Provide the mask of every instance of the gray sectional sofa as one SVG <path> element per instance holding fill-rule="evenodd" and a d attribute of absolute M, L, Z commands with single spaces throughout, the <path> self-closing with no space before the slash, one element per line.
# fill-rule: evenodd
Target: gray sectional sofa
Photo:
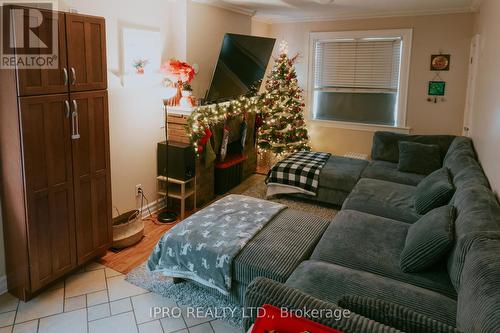
<path fill-rule="evenodd" d="M 409 332 L 500 332 L 500 206 L 476 157 L 471 140 L 464 137 L 442 136 L 411 136 L 382 132 L 374 134 L 372 160 L 363 170 L 359 179 L 343 203 L 341 210 L 329 225 L 309 258 L 301 263 L 283 283 L 263 278 L 254 279 L 246 290 L 245 307 L 251 308 L 269 304 L 291 308 L 336 308 L 340 305 L 360 310 L 350 318 L 338 321 L 327 318 L 314 318 L 320 322 L 346 332 L 395 332 L 399 330 Z M 455 191 L 450 203 L 457 209 L 454 230 L 454 244 L 444 259 L 425 271 L 414 273 L 403 273 L 400 267 L 400 259 L 409 227 L 421 217 L 414 208 L 414 192 L 425 176 L 398 171 L 398 141 L 410 141 L 438 145 L 442 155 L 442 165 L 449 169 Z M 245 324 L 247 329 L 255 318 L 247 318 Z M 360 164 L 353 160 L 355 169 Z"/>

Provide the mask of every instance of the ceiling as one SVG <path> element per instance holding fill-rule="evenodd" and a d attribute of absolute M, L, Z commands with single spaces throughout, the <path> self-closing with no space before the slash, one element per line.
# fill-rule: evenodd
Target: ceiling
<path fill-rule="evenodd" d="M 218 6 L 224 7 L 253 15 L 257 18 L 269 21 L 290 21 L 353 18 L 395 16 L 427 14 L 453 13 L 473 11 L 478 4 L 480 0 L 197 0 L 203 2 Z"/>

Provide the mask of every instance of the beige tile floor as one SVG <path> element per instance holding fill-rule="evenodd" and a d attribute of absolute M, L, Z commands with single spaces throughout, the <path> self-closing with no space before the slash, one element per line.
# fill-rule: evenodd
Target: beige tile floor
<path fill-rule="evenodd" d="M 182 311 L 183 315 L 177 318 L 168 317 L 151 317 L 149 308 L 157 306 L 173 308 L 178 306 L 176 302 L 133 285 L 125 281 L 125 276 L 111 269 L 96 263 L 92 263 L 77 273 L 28 302 L 23 302 L 8 294 L 0 295 L 0 333 L 182 333 L 236 333 L 240 331 L 222 321 L 209 318 L 194 318 L 187 316 L 186 311 Z"/>

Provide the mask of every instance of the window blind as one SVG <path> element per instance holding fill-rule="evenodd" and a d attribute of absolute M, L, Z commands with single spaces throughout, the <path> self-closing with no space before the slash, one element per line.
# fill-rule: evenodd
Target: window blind
<path fill-rule="evenodd" d="M 399 84 L 399 78 L 402 38 L 366 38 L 364 39 L 320 40 L 315 43 L 314 81 L 315 90 L 333 88 L 369 89 L 386 90 L 390 92 L 397 92 Z"/>

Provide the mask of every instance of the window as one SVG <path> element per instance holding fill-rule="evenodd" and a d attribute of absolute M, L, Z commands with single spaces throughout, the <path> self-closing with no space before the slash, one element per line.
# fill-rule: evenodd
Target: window
<path fill-rule="evenodd" d="M 366 126 L 405 127 L 406 115 L 406 97 L 412 34 L 411 29 L 399 30 L 317 33 L 311 33 L 311 39 L 310 98 L 311 104 L 312 120 L 326 121 L 346 127 L 359 125 Z"/>

